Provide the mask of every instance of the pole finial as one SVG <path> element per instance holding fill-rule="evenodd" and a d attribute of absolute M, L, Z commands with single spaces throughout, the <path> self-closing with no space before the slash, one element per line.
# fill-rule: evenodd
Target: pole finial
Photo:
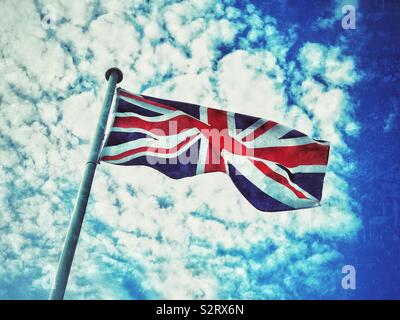
<path fill-rule="evenodd" d="M 116 72 L 117 74 L 117 83 L 120 83 L 123 79 L 123 74 L 121 70 L 115 67 L 112 67 L 106 71 L 105 76 L 106 80 L 108 81 L 109 78 L 113 72 Z"/>

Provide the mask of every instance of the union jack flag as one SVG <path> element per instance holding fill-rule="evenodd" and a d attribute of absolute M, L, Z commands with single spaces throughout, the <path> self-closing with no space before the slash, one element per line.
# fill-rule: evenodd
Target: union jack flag
<path fill-rule="evenodd" d="M 118 88 L 113 123 L 99 159 L 109 163 L 128 166 L 133 165 L 143 165 L 151 167 L 174 179 L 178 179 L 205 173 L 220 172 L 227 173 L 238 189 L 253 206 L 262 211 L 281 211 L 318 206 L 321 200 L 323 183 L 329 155 L 329 143 L 313 139 L 298 131 L 272 121 L 250 116 L 188 103 L 161 99 L 132 93 Z"/>

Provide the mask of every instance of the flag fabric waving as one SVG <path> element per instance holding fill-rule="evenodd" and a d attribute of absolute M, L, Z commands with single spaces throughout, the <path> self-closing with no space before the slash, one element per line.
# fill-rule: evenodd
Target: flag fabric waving
<path fill-rule="evenodd" d="M 205 173 L 220 172 L 227 174 L 239 190 L 250 203 L 259 210 L 272 212 L 314 207 L 319 205 L 321 199 L 323 183 L 329 155 L 329 142 L 316 140 L 298 131 L 272 121 L 250 116 L 188 103 L 161 99 L 143 95 L 134 94 L 118 88 L 113 123 L 100 157 L 101 161 L 119 165 L 143 165 L 151 167 L 174 179 L 178 179 Z"/>

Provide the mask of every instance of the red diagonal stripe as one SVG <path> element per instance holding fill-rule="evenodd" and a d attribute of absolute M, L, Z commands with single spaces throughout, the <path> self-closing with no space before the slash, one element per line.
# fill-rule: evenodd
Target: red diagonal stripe
<path fill-rule="evenodd" d="M 176 108 L 150 100 L 144 98 L 140 96 L 134 95 L 134 94 L 123 91 L 119 91 L 119 95 L 122 96 L 124 96 L 133 99 L 149 104 L 159 107 L 164 108 L 170 110 L 177 110 Z"/>
<path fill-rule="evenodd" d="M 274 171 L 270 168 L 264 162 L 256 160 L 251 160 L 250 159 L 257 168 L 267 176 L 291 190 L 298 198 L 303 199 L 309 199 L 303 193 L 297 190 L 292 186 L 289 183 L 286 177 L 283 176 Z"/>

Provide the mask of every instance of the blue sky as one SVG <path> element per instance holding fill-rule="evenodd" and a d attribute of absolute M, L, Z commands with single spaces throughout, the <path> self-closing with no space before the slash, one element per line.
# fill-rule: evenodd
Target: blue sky
<path fill-rule="evenodd" d="M 0 23 L 1 69 L 4 78 L 0 85 L 0 179 L 0 299 L 46 299 L 49 291 L 98 114 L 105 89 L 104 71 L 114 64 L 124 71 L 124 89 L 165 98 L 187 101 L 275 120 L 320 139 L 329 140 L 332 147 L 321 207 L 284 213 L 263 213 L 250 206 L 226 177 L 217 173 L 176 181 L 148 168 L 135 167 L 127 168 L 103 164 L 99 166 L 66 295 L 67 299 L 311 299 L 400 298 L 399 248 L 400 238 L 399 177 L 397 161 L 399 154 L 399 34 L 399 5 L 394 1 L 185 1 L 181 2 L 147 1 L 23 1 L 18 4 L 10 0 L 2 5 L 8 14 Z M 342 266 L 352 264 L 357 271 L 355 291 L 341 288 Z M 356 29 L 342 29 L 342 6 L 350 3 L 356 10 Z"/>

